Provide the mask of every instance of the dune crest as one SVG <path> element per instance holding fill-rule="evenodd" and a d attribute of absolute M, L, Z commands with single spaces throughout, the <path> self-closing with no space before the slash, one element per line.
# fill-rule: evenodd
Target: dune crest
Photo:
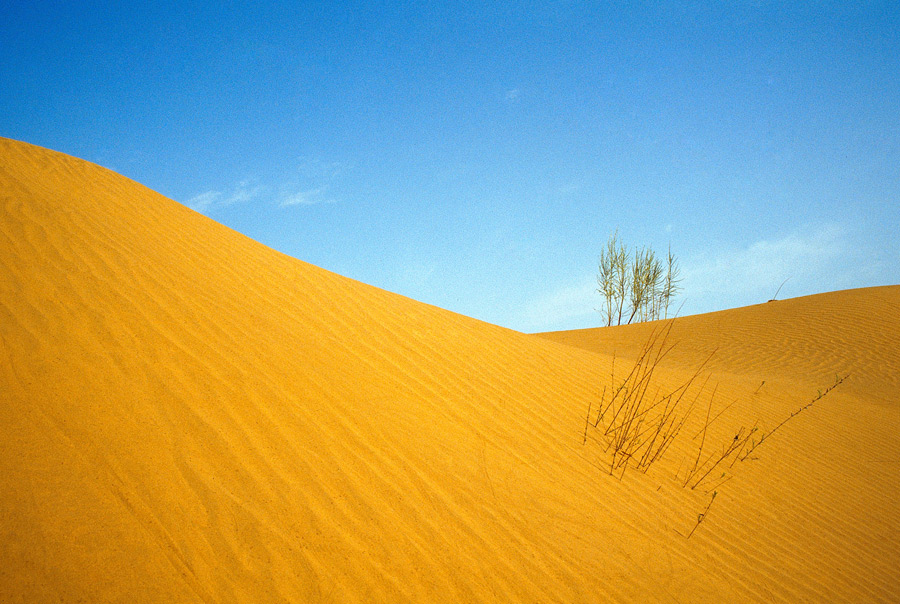
<path fill-rule="evenodd" d="M 834 372 L 852 376 L 730 472 L 701 526 L 686 540 L 711 495 L 679 486 L 676 467 L 693 449 L 698 412 L 663 465 L 615 479 L 601 470 L 602 449 L 582 443 L 585 414 L 615 356 L 621 364 L 640 347 L 646 328 L 525 335 L 379 290 L 280 254 L 107 169 L 32 145 L 0 138 L 0 507 L 0 601 L 405 602 L 696 602 L 893 601 L 900 592 L 900 502 L 896 463 L 900 456 L 898 361 L 900 286 L 841 292 L 676 320 L 677 351 L 659 370 L 660 384 L 678 383 L 709 347 L 720 347 L 710 371 L 723 407 L 735 400 L 710 429 L 710 441 L 721 442 L 736 425 L 758 421 L 770 426 L 814 396 Z"/>

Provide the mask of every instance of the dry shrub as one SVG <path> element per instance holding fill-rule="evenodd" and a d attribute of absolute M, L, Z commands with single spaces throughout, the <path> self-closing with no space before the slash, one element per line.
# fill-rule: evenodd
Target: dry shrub
<path fill-rule="evenodd" d="M 609 472 L 621 476 L 629 466 L 645 472 L 666 453 L 673 441 L 681 431 L 707 381 L 708 376 L 697 389 L 692 388 L 698 381 L 711 355 L 696 370 L 686 381 L 673 390 L 665 391 L 653 384 L 653 376 L 656 369 L 673 347 L 668 341 L 673 322 L 669 322 L 654 329 L 628 373 L 617 381 L 615 373 L 615 356 L 613 360 L 609 386 L 604 387 L 598 410 L 589 405 L 585 424 L 584 443 L 591 437 L 601 442 L 607 452 L 611 452 Z"/>

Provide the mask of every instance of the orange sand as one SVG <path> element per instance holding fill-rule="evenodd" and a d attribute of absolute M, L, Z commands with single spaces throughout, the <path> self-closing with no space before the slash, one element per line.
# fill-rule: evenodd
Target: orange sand
<path fill-rule="evenodd" d="M 676 347 L 657 372 L 660 384 L 678 384 L 715 347 L 708 392 L 717 383 L 714 413 L 731 405 L 708 429 L 708 441 L 720 445 L 741 425 L 773 426 L 833 382 L 835 373 L 851 375 L 843 384 L 785 425 L 747 461 L 733 465 L 703 523 L 686 539 L 712 495 L 682 487 L 676 476 L 698 446 L 694 436 L 704 414 L 696 411 L 666 457 L 645 474 L 628 469 L 620 481 L 604 472 L 602 447 L 592 441 L 582 445 L 586 411 L 609 378 L 613 352 L 621 369 L 646 339 L 647 325 L 531 336 L 503 329 L 352 281 L 273 251 L 111 171 L 44 149 L 0 138 L 0 601 L 5 602 L 875 602 L 900 598 L 900 286 L 845 291 L 678 319 L 672 333 Z"/>

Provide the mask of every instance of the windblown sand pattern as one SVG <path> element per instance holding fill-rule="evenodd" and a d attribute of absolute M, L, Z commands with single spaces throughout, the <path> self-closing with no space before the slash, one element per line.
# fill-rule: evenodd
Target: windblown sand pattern
<path fill-rule="evenodd" d="M 845 373 L 845 382 L 781 428 L 747 460 L 728 467 L 713 505 L 690 539 L 685 538 L 709 503 L 712 489 L 682 487 L 678 475 L 696 449 L 704 414 L 696 409 L 666 458 L 646 472 L 627 471 L 619 480 L 602 468 L 603 450 L 594 442 L 582 444 L 586 410 L 608 380 L 613 357 L 622 369 L 645 342 L 648 326 L 536 335 L 516 333 L 361 284 L 275 252 L 115 173 L 71 157 L 15 141 L 0 142 L 0 602 L 895 602 L 900 590 L 900 286 L 837 292 L 676 320 L 671 336 L 677 345 L 657 371 L 661 386 L 682 382 L 714 348 L 709 385 L 697 404 L 705 407 L 713 384 L 718 384 L 707 440 L 721 447 L 739 425 L 773 427 Z"/>

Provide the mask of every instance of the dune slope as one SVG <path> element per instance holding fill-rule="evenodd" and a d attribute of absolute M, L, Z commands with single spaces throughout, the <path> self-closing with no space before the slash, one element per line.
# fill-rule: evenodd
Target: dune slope
<path fill-rule="evenodd" d="M 711 354 L 710 369 L 757 376 L 821 382 L 831 372 L 851 373 L 853 377 L 842 389 L 894 406 L 898 405 L 897 395 L 900 390 L 900 357 L 897 353 L 900 330 L 900 285 L 841 291 L 680 318 L 674 322 L 671 338 L 676 344 L 667 360 L 687 368 Z M 659 322 L 539 334 L 544 338 L 597 352 L 617 351 L 634 355 Z"/>
<path fill-rule="evenodd" d="M 719 345 L 723 353 L 709 369 L 723 404 L 736 400 L 707 431 L 718 443 L 743 421 L 772 425 L 807 400 L 837 372 L 850 372 L 847 382 L 788 424 L 755 457 L 732 468 L 702 525 L 687 539 L 711 494 L 681 487 L 677 467 L 696 449 L 697 412 L 667 460 L 645 474 L 628 470 L 619 480 L 603 472 L 603 450 L 583 438 L 586 410 L 598 396 L 613 357 L 625 364 L 645 336 L 638 330 L 606 341 L 596 333 L 528 335 L 493 326 L 349 280 L 273 251 L 113 172 L 77 159 L 19 142 L 0 139 L 0 577 L 0 601 L 400 602 L 893 601 L 900 592 L 900 544 L 898 358 L 897 288 L 845 292 L 722 313 L 712 322 L 677 332 L 684 345 L 659 370 L 660 384 L 676 383 L 690 372 L 707 345 Z M 850 298 L 867 321 L 848 319 L 843 311 Z M 726 355 L 728 328 L 742 344 Z M 748 344 L 740 328 L 760 335 Z M 833 326 L 824 338 L 819 322 Z"/>

